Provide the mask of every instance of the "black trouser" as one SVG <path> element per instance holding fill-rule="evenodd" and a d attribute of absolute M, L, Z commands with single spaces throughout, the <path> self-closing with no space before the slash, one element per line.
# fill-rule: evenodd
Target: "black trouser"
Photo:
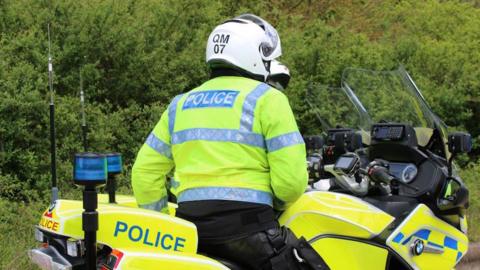
<path fill-rule="evenodd" d="M 200 238 L 199 243 L 199 252 L 208 255 L 229 260 L 247 269 L 256 269 L 267 270 L 273 269 L 272 266 L 271 259 L 277 254 L 274 246 L 269 239 L 276 234 L 283 243 L 292 244 L 292 246 L 297 239 L 289 230 L 277 227 L 266 231 L 258 232 L 248 236 L 234 240 L 230 240 L 224 243 L 218 244 L 203 244 Z M 300 269 L 297 267 L 298 263 L 293 257 L 287 258 L 284 263 L 289 264 L 285 269 Z"/>

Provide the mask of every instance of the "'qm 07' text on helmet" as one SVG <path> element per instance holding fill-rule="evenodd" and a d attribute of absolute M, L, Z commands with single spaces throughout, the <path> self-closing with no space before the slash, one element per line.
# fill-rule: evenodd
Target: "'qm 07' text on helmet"
<path fill-rule="evenodd" d="M 257 16 L 250 14 L 244 14 L 217 26 L 212 32 L 208 39 L 206 51 L 206 59 L 207 63 L 211 68 L 222 67 L 230 67 L 238 69 L 257 76 L 262 76 L 265 81 L 268 76 L 270 61 L 281 55 L 281 46 L 279 37 L 277 32 L 269 23 Z"/>

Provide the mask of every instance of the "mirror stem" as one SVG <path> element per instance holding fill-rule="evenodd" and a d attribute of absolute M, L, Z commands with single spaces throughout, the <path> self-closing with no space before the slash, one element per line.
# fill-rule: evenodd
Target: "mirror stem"
<path fill-rule="evenodd" d="M 452 154 L 448 161 L 448 176 L 451 177 L 452 177 L 453 173 L 453 160 L 456 156 L 455 152 L 454 154 L 453 152 Z"/>

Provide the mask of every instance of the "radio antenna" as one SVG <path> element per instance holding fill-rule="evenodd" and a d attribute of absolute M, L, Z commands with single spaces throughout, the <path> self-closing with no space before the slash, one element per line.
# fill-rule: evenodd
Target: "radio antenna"
<path fill-rule="evenodd" d="M 81 69 L 79 73 L 80 81 L 80 100 L 81 104 L 82 124 L 82 140 L 83 144 L 84 152 L 87 152 L 88 145 L 87 138 L 87 129 L 85 111 L 85 106 L 83 85 L 83 81 Z"/>
<path fill-rule="evenodd" d="M 51 180 L 52 184 L 51 193 L 51 202 L 54 203 L 58 198 L 57 176 L 56 171 L 56 143 L 55 120 L 55 108 L 54 101 L 53 78 L 53 69 L 51 51 L 50 25 L 48 24 L 48 70 L 49 80 L 50 102 L 49 106 L 50 112 L 50 142 L 51 146 L 50 150 L 51 154 Z"/>

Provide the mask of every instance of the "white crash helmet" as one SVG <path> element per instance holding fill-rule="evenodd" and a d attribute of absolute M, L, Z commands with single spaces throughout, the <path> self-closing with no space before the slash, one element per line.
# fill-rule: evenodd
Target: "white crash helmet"
<path fill-rule="evenodd" d="M 289 70 L 285 65 L 280 62 L 276 60 L 272 60 L 274 61 L 271 61 L 270 69 L 270 73 L 267 79 L 267 83 L 271 86 L 279 90 L 284 90 L 287 88 L 290 78 L 290 74 Z"/>
<path fill-rule="evenodd" d="M 265 81 L 269 73 L 270 62 L 281 55 L 281 43 L 277 31 L 267 22 L 261 18 L 252 14 L 243 14 L 218 26 L 213 30 L 208 39 L 206 51 L 206 62 L 212 68 L 219 66 L 232 66 L 254 75 L 262 76 Z"/>

